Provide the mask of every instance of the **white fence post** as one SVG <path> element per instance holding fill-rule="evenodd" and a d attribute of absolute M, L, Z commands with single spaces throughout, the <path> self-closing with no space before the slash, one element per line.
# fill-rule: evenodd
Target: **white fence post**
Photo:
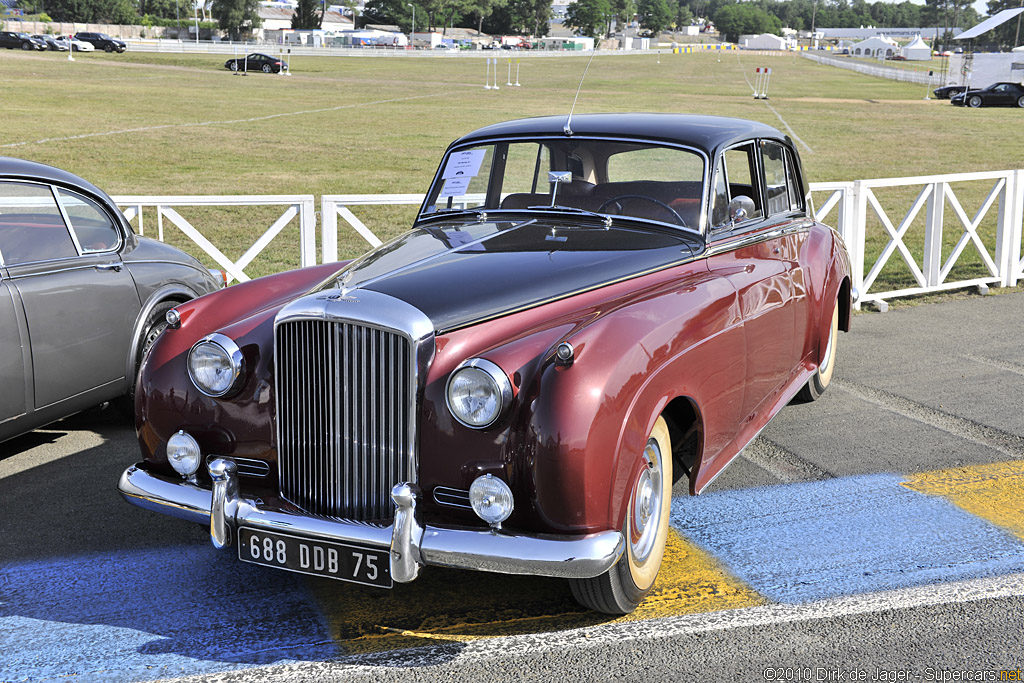
<path fill-rule="evenodd" d="M 862 301 L 865 295 L 864 284 L 866 234 L 865 230 L 867 211 L 867 201 L 862 180 L 856 180 L 852 185 L 849 211 L 852 219 L 849 224 L 846 242 L 850 251 L 852 284 L 860 293 Z M 860 310 L 861 305 L 859 301 L 855 304 L 855 309 Z"/>
<path fill-rule="evenodd" d="M 338 225 L 337 221 L 338 215 L 335 207 L 335 203 L 326 197 L 321 197 L 321 229 L 322 257 L 323 263 L 330 263 L 338 261 Z"/>
<path fill-rule="evenodd" d="M 933 287 L 941 285 L 942 256 L 942 237 L 947 184 L 943 182 L 937 182 L 932 185 L 932 191 L 927 201 L 926 220 L 926 228 L 924 242 L 923 271 L 926 287 Z"/>
<path fill-rule="evenodd" d="M 1008 180 L 1005 195 L 1007 199 L 1007 220 L 1006 251 L 1005 260 L 1007 268 L 1005 272 L 1005 286 L 1012 287 L 1017 286 L 1020 279 L 1024 278 L 1024 169 L 1012 171 Z"/>
<path fill-rule="evenodd" d="M 316 251 L 316 210 L 314 197 L 310 195 L 303 198 L 301 204 L 300 221 L 301 263 L 303 267 L 317 264 Z"/>

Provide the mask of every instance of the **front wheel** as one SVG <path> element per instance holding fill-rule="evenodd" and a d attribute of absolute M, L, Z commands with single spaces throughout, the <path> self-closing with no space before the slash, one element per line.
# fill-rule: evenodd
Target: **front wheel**
<path fill-rule="evenodd" d="M 649 436 L 645 449 L 637 461 L 623 530 L 626 546 L 623 554 L 615 565 L 602 575 L 587 579 L 570 579 L 570 585 L 574 598 L 582 605 L 595 611 L 618 615 L 632 613 L 652 589 L 661 566 L 668 534 L 673 477 L 671 440 L 665 419 L 659 416 Z"/>
<path fill-rule="evenodd" d="M 982 99 L 978 96 L 972 96 L 969 100 L 968 105 L 973 108 L 979 108 L 982 104 Z"/>
<path fill-rule="evenodd" d="M 830 384 L 834 371 L 837 352 L 837 346 L 839 311 L 838 299 L 833 311 L 829 335 L 816 372 L 802 389 L 797 396 L 797 400 L 801 402 L 810 402 L 818 400 Z"/>
<path fill-rule="evenodd" d="M 110 45 L 105 45 L 104 47 L 104 51 L 108 53 L 112 53 L 113 51 L 113 47 Z"/>
<path fill-rule="evenodd" d="M 21 47 L 21 49 L 26 50 L 31 50 L 33 46 L 32 45 L 31 43 L 26 41 L 27 42 L 22 42 Z"/>
<path fill-rule="evenodd" d="M 116 408 L 129 417 L 134 417 L 135 391 L 139 373 L 143 359 L 162 332 L 167 328 L 166 315 L 169 310 L 175 306 L 175 302 L 165 301 L 157 304 L 150 314 L 142 331 L 142 335 L 139 340 L 135 359 L 134 370 L 130 386 L 126 394 L 113 402 Z"/>
<path fill-rule="evenodd" d="M 239 67 L 238 63 L 234 61 L 231 61 L 229 65 L 229 69 L 234 72 L 238 71 Z"/>

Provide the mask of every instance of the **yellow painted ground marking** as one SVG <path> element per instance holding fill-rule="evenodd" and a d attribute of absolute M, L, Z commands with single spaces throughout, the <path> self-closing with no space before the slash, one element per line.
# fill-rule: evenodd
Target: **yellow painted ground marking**
<path fill-rule="evenodd" d="M 1024 538 L 1024 460 L 950 469 L 917 474 L 902 485 L 907 488 L 924 493 L 943 497 L 969 512 L 1011 531 L 1019 537 Z"/>
<path fill-rule="evenodd" d="M 567 580 L 503 575 L 425 567 L 420 578 L 410 584 L 397 584 L 389 591 L 313 578 L 309 583 L 327 618 L 331 636 L 347 653 L 362 653 L 422 646 L 440 640 L 457 642 L 516 634 L 539 633 L 597 625 L 614 621 L 610 617 L 585 610 L 573 600 Z M 763 598 L 721 569 L 711 557 L 670 530 L 665 559 L 654 590 L 636 612 L 621 619 L 633 621 L 673 615 L 723 610 L 764 603 Z"/>

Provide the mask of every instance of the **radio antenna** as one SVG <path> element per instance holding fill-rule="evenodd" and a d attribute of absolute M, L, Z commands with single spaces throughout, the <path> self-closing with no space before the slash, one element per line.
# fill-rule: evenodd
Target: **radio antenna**
<path fill-rule="evenodd" d="M 580 81 L 575 97 L 565 124 L 563 130 L 566 136 L 572 136 L 573 132 L 571 128 L 571 120 L 574 110 L 577 101 L 585 78 L 591 62 L 596 54 L 596 48 L 592 53 L 590 58 L 586 66 Z"/>

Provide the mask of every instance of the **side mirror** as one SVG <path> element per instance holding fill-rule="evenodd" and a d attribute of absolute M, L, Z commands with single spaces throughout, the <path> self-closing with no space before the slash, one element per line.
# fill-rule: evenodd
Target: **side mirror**
<path fill-rule="evenodd" d="M 749 219 L 753 216 L 756 210 L 753 200 L 749 197 L 744 195 L 738 195 L 731 200 L 728 206 L 729 217 L 732 223 L 739 223 Z"/>

